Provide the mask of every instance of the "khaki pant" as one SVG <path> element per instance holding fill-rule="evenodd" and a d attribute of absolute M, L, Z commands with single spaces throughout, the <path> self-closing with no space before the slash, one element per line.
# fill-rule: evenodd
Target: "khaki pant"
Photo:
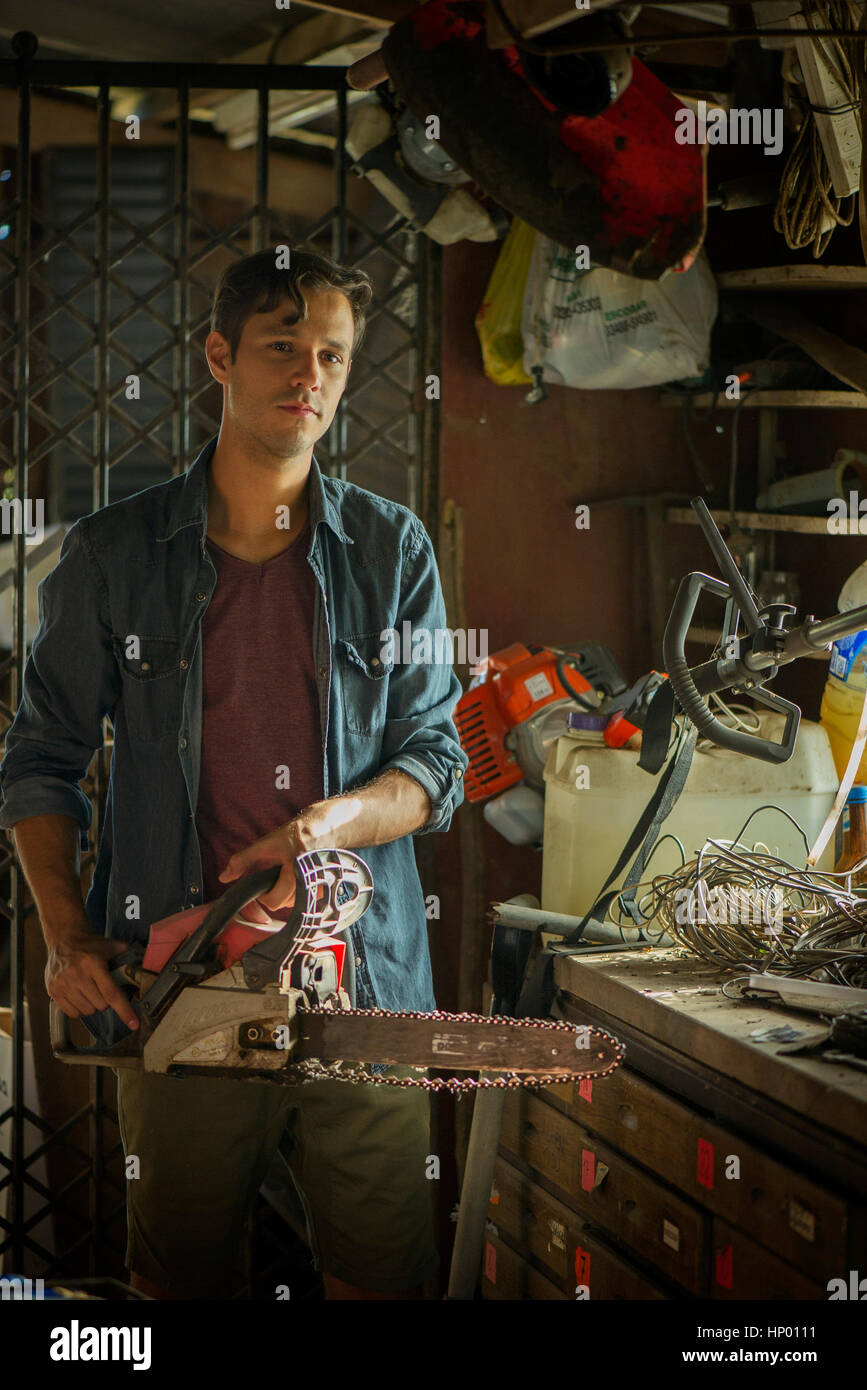
<path fill-rule="evenodd" d="M 184 1298 L 229 1298 L 245 1223 L 285 1130 L 291 1134 L 290 1170 L 304 1209 L 316 1268 L 361 1288 L 399 1294 L 436 1276 L 438 1264 L 433 1217 L 433 1183 L 425 1176 L 430 1147 L 429 1095 L 424 1091 L 323 1080 L 289 1088 L 272 1083 L 201 1077 L 172 1078 L 117 1068 L 119 1125 L 126 1157 L 137 1156 L 139 1176 L 127 1178 L 128 1241 L 126 1259 L 129 1270 Z M 389 1075 L 407 1075 L 409 1069 L 393 1066 Z"/>

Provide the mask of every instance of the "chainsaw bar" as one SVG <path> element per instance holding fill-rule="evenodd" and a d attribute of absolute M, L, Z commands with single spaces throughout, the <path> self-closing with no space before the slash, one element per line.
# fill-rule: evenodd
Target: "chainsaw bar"
<path fill-rule="evenodd" d="M 623 1061 L 625 1046 L 602 1029 L 551 1021 L 443 1012 L 390 1012 L 377 1009 L 337 1009 L 299 1004 L 297 1011 L 299 1054 L 292 1063 L 309 1077 L 338 1079 L 451 1091 L 489 1087 L 541 1086 L 606 1076 Z M 393 1078 L 361 1071 L 375 1057 L 380 1064 L 409 1066 L 418 1069 L 501 1072 L 505 1075 L 491 1078 Z"/>
<path fill-rule="evenodd" d="M 67 1018 L 51 1003 L 53 1055 L 66 1062 L 124 1067 L 170 1076 L 203 1075 L 291 1085 L 322 1079 L 455 1092 L 488 1087 L 543 1086 L 605 1076 L 620 1066 L 625 1049 L 617 1039 L 597 1028 L 531 1018 L 352 1008 L 349 995 L 339 985 L 339 969 L 330 950 L 317 950 L 317 943 L 362 917 L 374 889 L 368 866 L 351 851 L 323 850 L 299 855 L 295 860 L 296 902 L 289 922 L 220 971 L 212 959 L 215 937 L 255 895 L 274 887 L 279 865 L 250 873 L 227 890 L 156 974 L 143 968 L 140 943 L 116 960 L 112 976 L 139 991 L 140 1030 L 97 1048 L 77 1048 L 70 1044 Z M 382 1067 L 403 1067 L 417 1075 L 383 1075 Z M 428 1070 L 447 1074 L 429 1078 Z"/>

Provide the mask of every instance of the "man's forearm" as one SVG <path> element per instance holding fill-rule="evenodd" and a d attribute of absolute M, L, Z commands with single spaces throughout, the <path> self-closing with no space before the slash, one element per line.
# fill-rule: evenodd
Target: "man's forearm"
<path fill-rule="evenodd" d="M 415 779 L 400 770 L 390 769 L 363 787 L 313 804 L 302 812 L 298 818 L 300 836 L 305 849 L 336 848 L 351 849 L 388 843 L 413 832 L 425 824 L 431 814 L 431 802 L 428 794 Z"/>
<path fill-rule="evenodd" d="M 85 911 L 79 874 L 79 825 L 74 817 L 61 814 L 42 814 L 18 820 L 13 828 L 13 836 L 20 863 L 36 904 L 46 941 L 50 947 L 70 935 L 78 937 L 85 926 L 91 928 Z"/>

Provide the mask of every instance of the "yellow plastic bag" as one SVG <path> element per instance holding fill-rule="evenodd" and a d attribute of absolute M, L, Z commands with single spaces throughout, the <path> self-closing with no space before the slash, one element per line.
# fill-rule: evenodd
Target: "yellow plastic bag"
<path fill-rule="evenodd" d="M 524 349 L 521 326 L 524 293 L 533 248 L 537 234 L 535 229 L 514 216 L 512 223 L 495 265 L 482 303 L 475 317 L 475 325 L 481 346 L 485 375 L 498 384 L 528 384 L 533 380 L 524 372 L 523 361 Z"/>

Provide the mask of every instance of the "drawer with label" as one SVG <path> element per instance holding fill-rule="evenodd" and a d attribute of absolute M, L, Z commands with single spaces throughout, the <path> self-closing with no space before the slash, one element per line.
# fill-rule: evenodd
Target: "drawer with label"
<path fill-rule="evenodd" d="M 569 1295 L 522 1258 L 518 1253 L 492 1234 L 488 1234 L 485 1238 L 481 1284 L 482 1296 L 489 1300 L 542 1300 L 565 1301 L 569 1299 Z"/>
<path fill-rule="evenodd" d="M 498 1198 L 490 1209 L 497 1234 L 490 1231 L 486 1237 L 482 1285 L 486 1297 L 561 1297 L 584 1301 L 620 1299 L 637 1300 L 663 1300 L 666 1296 L 659 1285 L 616 1252 L 595 1231 L 591 1236 L 580 1219 L 514 1168 L 499 1159 L 495 1187 Z M 543 1283 L 557 1288 L 557 1296 L 545 1291 L 520 1293 L 502 1292 L 516 1287 L 510 1256 L 524 1263 L 523 1288 L 530 1289 L 531 1276 L 526 1271 L 532 1268 L 523 1257 L 528 1255 L 542 1261 L 550 1271 L 548 1244 L 558 1253 L 559 1274 L 549 1276 L 535 1271 Z M 554 1239 L 566 1245 L 565 1260 L 561 1259 Z M 522 1236 L 522 1230 L 528 1233 L 526 1242 Z M 496 1285 L 501 1292 L 491 1292 Z"/>
<path fill-rule="evenodd" d="M 570 1118 L 528 1091 L 511 1091 L 505 1103 L 500 1145 L 562 1191 L 583 1220 L 608 1233 L 627 1250 L 632 1250 L 664 1275 L 694 1294 L 704 1294 L 708 1218 L 706 1214 L 606 1145 Z"/>
<path fill-rule="evenodd" d="M 711 1285 L 711 1296 L 715 1299 L 758 1300 L 825 1300 L 828 1296 L 826 1288 L 808 1279 L 798 1270 L 782 1261 L 744 1234 L 719 1218 L 713 1221 Z"/>
<path fill-rule="evenodd" d="M 593 1288 L 597 1297 L 601 1296 L 599 1280 L 608 1256 L 616 1256 L 599 1232 L 590 1230 L 584 1218 L 546 1191 L 523 1172 L 501 1157 L 497 1161 L 488 1219 L 513 1247 L 532 1256 L 569 1295 L 575 1297 L 578 1273 L 583 1272 L 588 1291 Z M 636 1288 L 647 1287 L 653 1291 L 629 1296 L 648 1297 L 665 1297 L 662 1287 L 655 1279 L 647 1279 L 625 1256 L 623 1262 L 634 1276 Z M 600 1253 L 595 1268 L 588 1253 L 591 1244 Z M 622 1271 L 618 1282 L 627 1277 Z"/>
<path fill-rule="evenodd" d="M 848 1213 L 846 1201 L 709 1119 L 624 1067 L 600 1081 L 574 1084 L 570 1113 L 579 1123 L 672 1184 L 689 1199 L 750 1234 L 768 1250 L 800 1269 L 807 1277 L 823 1283 L 846 1264 Z M 560 1086 L 556 1099 L 561 1102 L 567 1088 Z"/>

